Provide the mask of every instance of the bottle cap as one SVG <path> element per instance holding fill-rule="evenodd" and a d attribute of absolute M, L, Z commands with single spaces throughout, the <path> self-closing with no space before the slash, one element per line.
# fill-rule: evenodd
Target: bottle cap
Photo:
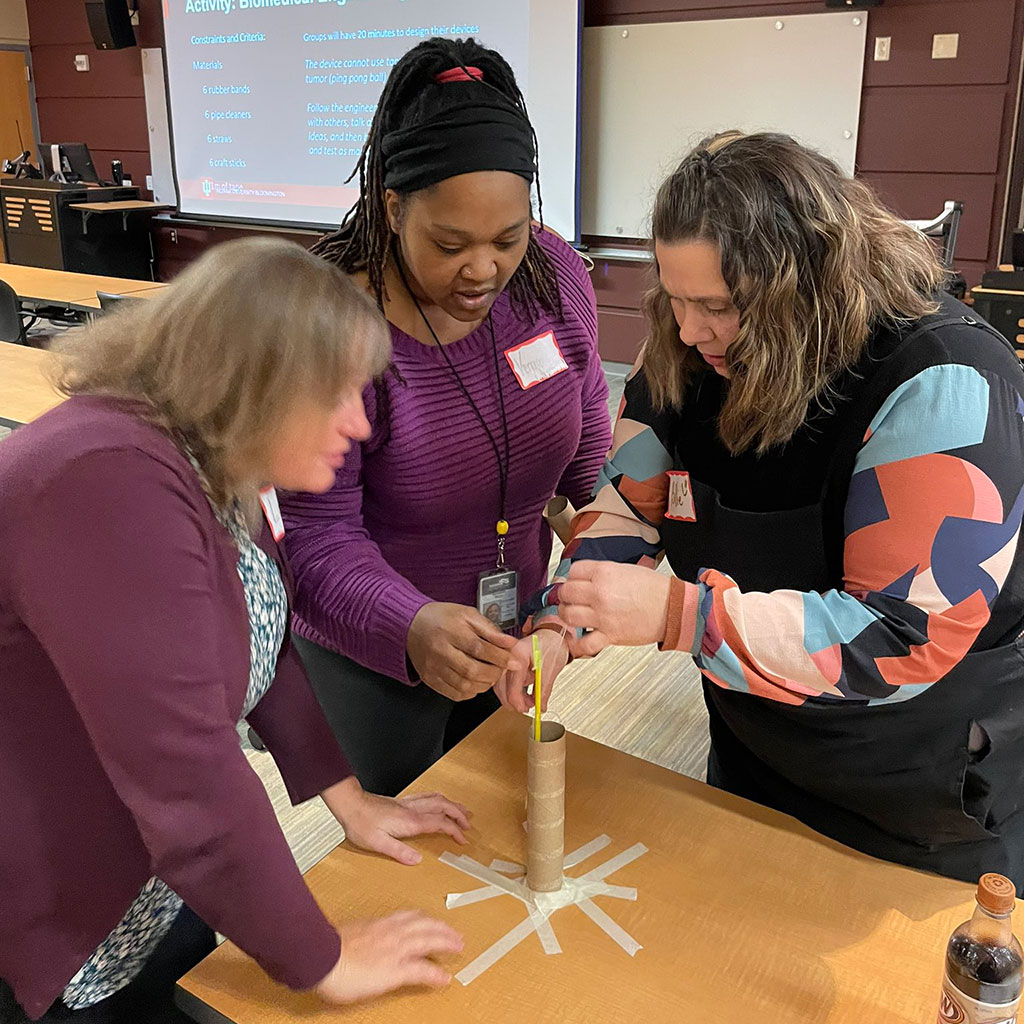
<path fill-rule="evenodd" d="M 997 873 L 985 873 L 979 880 L 977 891 L 977 902 L 986 910 L 994 914 L 1006 914 L 1014 909 L 1016 894 L 1014 884 L 1006 877 Z"/>

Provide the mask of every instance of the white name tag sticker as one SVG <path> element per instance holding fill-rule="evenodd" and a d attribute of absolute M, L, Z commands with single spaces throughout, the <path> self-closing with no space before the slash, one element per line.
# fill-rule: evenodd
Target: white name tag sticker
<path fill-rule="evenodd" d="M 696 522 L 695 508 L 689 473 L 685 471 L 669 471 L 667 475 L 669 479 L 668 506 L 666 513 L 666 518 L 679 521 Z"/>
<path fill-rule="evenodd" d="M 259 492 L 260 503 L 267 521 L 270 527 L 274 541 L 279 543 L 285 534 L 285 530 L 276 491 L 273 487 L 266 487 Z"/>
<path fill-rule="evenodd" d="M 562 354 L 552 331 L 549 331 L 506 350 L 504 354 L 522 389 L 527 390 L 567 370 L 568 366 Z"/>

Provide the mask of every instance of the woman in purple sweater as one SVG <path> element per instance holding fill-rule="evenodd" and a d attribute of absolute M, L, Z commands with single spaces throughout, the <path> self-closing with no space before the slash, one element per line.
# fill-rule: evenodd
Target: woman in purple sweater
<path fill-rule="evenodd" d="M 585 502 L 610 442 L 607 388 L 596 347 L 596 302 L 583 262 L 564 241 L 532 220 L 530 189 L 536 175 L 536 141 L 512 71 L 500 55 L 471 41 L 431 39 L 410 50 L 390 72 L 359 164 L 361 196 L 338 231 L 312 250 L 356 277 L 382 309 L 391 327 L 392 366 L 365 396 L 371 436 L 353 451 L 332 489 L 321 495 L 291 495 L 284 504 L 289 554 L 297 579 L 296 643 L 340 745 L 364 785 L 379 792 L 396 793 L 499 706 L 492 689 L 514 656 L 517 599 L 543 585 L 552 541 L 541 511 L 555 493 Z"/>
<path fill-rule="evenodd" d="M 272 485 L 326 491 L 351 445 L 369 434 L 360 395 L 364 382 L 387 363 L 389 343 L 376 309 L 339 271 L 288 242 L 262 239 L 228 243 L 203 257 L 157 298 L 100 322 L 69 350 L 60 384 L 72 398 L 0 444 L 0 983 L 0 1021 L 156 1024 L 184 1019 L 170 1003 L 175 980 L 214 947 L 214 929 L 227 935 L 284 985 L 315 989 L 328 1002 L 349 1002 L 407 984 L 445 984 L 447 976 L 428 954 L 461 948 L 450 928 L 416 913 L 336 926 L 326 919 L 303 882 L 259 778 L 250 770 L 235 728 L 243 716 L 258 730 L 277 761 L 293 803 L 319 794 L 345 828 L 349 843 L 413 864 L 420 858 L 401 838 L 438 831 L 463 840 L 465 811 L 435 794 L 394 800 L 368 795 L 351 775 L 288 642 L 290 578 L 279 551 L 280 517 Z"/>

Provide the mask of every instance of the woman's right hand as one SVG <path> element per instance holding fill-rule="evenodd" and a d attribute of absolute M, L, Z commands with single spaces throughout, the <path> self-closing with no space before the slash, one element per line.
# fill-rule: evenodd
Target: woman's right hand
<path fill-rule="evenodd" d="M 513 652 L 520 662 L 527 660 L 526 669 L 516 666 L 508 670 L 494 688 L 496 695 L 504 706 L 521 713 L 530 713 L 534 708 L 534 696 L 525 692 L 535 681 L 531 636 L 520 638 Z M 542 710 L 546 711 L 549 698 L 556 678 L 569 661 L 568 638 L 559 631 L 548 628 L 542 628 L 535 631 L 541 653 L 542 679 Z"/>
<path fill-rule="evenodd" d="M 496 625 L 472 608 L 454 603 L 432 602 L 422 607 L 411 622 L 406 644 L 407 654 L 422 681 L 434 690 L 455 701 L 466 700 L 493 687 L 508 668 L 518 666 L 518 657 L 511 656 L 517 640 L 498 629 Z"/>
<path fill-rule="evenodd" d="M 455 930 L 442 922 L 415 911 L 402 911 L 383 918 L 351 922 L 338 929 L 341 939 L 341 954 L 334 968 L 314 989 L 320 997 L 331 1004 L 348 1004 L 376 997 L 401 987 L 422 985 L 439 989 L 450 982 L 451 974 L 429 958 L 438 954 L 461 952 L 463 945 L 462 938 Z"/>

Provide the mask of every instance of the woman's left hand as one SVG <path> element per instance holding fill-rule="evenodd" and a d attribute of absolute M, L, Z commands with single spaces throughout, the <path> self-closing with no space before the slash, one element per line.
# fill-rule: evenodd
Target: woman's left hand
<path fill-rule="evenodd" d="M 321 795 L 330 810 L 345 830 L 347 840 L 360 849 L 383 854 L 403 864 L 412 865 L 421 862 L 422 854 L 400 840 L 426 834 L 446 834 L 462 845 L 467 843 L 464 833 L 470 826 L 468 809 L 436 793 L 418 794 L 397 798 L 382 797 L 364 791 L 354 775 L 325 790 Z"/>
<path fill-rule="evenodd" d="M 639 646 L 662 641 L 665 637 L 670 578 L 652 569 L 636 565 L 599 561 L 580 561 L 572 565 L 567 580 L 560 588 L 558 610 L 559 618 L 568 625 L 592 631 L 571 643 L 572 653 L 577 656 L 592 656 L 609 644 Z"/>

